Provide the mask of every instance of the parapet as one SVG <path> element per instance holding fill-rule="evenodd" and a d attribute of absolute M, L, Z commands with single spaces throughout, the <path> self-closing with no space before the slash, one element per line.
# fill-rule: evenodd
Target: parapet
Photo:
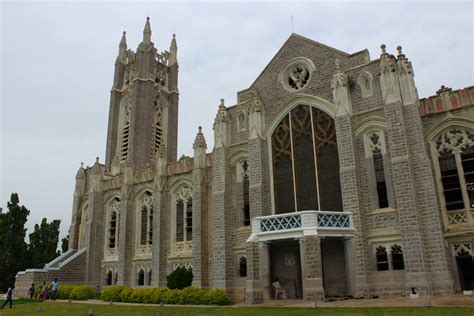
<path fill-rule="evenodd" d="M 443 85 L 437 92 L 435 96 L 420 99 L 419 106 L 419 112 L 422 117 L 427 115 L 444 112 L 457 109 L 464 107 L 468 107 L 474 105 L 474 86 L 470 86 L 465 88 L 453 91 L 451 88 L 448 88 Z"/>

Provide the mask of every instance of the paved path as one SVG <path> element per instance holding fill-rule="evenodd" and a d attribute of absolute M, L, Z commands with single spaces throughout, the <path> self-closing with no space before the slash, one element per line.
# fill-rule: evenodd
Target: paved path
<path fill-rule="evenodd" d="M 439 306 L 474 307 L 474 295 L 469 295 L 456 294 L 458 295 L 440 296 L 435 296 L 431 297 L 427 296 L 420 297 L 419 299 L 412 299 L 405 297 L 396 297 L 372 299 L 351 299 L 329 302 L 317 302 L 316 306 L 319 307 L 424 307 L 428 303 L 433 306 Z M 278 300 L 272 302 L 254 305 L 238 304 L 232 306 L 236 307 L 246 306 L 261 307 L 312 307 L 314 303 L 301 300 Z M 100 300 L 89 300 L 87 301 L 73 301 L 74 303 L 93 304 L 111 304 Z M 157 304 L 121 303 L 114 303 L 114 305 L 124 305 L 135 306 L 139 305 L 148 306 L 161 306 Z M 165 304 L 165 306 L 196 307 L 207 307 L 200 305 L 169 305 Z M 56 300 L 63 302 L 68 302 L 68 300 Z"/>

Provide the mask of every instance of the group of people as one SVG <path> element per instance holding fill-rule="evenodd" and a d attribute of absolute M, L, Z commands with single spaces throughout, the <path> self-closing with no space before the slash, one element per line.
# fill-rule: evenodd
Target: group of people
<path fill-rule="evenodd" d="M 48 299 L 49 298 L 54 301 L 56 300 L 57 292 L 59 288 L 59 283 L 57 278 L 56 278 L 51 282 L 50 287 L 50 292 L 48 292 L 48 288 L 46 284 L 46 281 L 44 281 L 41 287 L 41 290 L 38 296 L 39 299 L 44 301 Z M 14 285 L 13 285 L 8 288 L 6 295 L 6 300 L 2 306 L 1 309 L 3 309 L 8 303 L 10 304 L 10 308 L 12 308 L 12 303 L 13 291 L 15 287 Z M 35 287 L 34 283 L 32 283 L 30 289 L 29 287 L 28 295 L 31 300 L 35 295 Z"/>

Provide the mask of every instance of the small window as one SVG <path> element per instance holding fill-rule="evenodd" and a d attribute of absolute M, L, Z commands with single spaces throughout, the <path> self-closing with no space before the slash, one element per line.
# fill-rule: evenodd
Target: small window
<path fill-rule="evenodd" d="M 247 262 L 246 257 L 240 257 L 239 262 L 239 276 L 242 277 L 247 277 Z"/>
<path fill-rule="evenodd" d="M 106 283 L 108 285 L 112 285 L 113 275 L 112 271 L 110 269 L 107 274 L 107 278 Z"/>
<path fill-rule="evenodd" d="M 145 274 L 143 269 L 140 269 L 140 270 L 138 274 L 138 286 L 143 286 L 144 284 L 144 280 Z"/>
<path fill-rule="evenodd" d="M 117 284 L 118 278 L 118 272 L 115 272 L 115 277 L 114 284 Z"/>
<path fill-rule="evenodd" d="M 388 257 L 387 252 L 385 247 L 381 246 L 380 246 L 376 248 L 376 259 L 377 269 L 378 271 L 382 271 L 389 270 Z"/>
<path fill-rule="evenodd" d="M 147 283 L 149 287 L 151 285 L 152 277 L 152 271 L 151 268 L 148 272 L 148 281 Z"/>
<path fill-rule="evenodd" d="M 391 249 L 392 265 L 394 270 L 403 270 L 404 268 L 403 252 L 402 251 L 401 246 L 397 245 L 393 245 Z"/>

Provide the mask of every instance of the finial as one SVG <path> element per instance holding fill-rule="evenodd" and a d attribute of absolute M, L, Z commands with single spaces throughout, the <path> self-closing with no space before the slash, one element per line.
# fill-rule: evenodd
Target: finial
<path fill-rule="evenodd" d="M 176 38 L 176 34 L 174 32 L 172 36 L 173 36 L 173 40 L 174 39 Z"/>
<path fill-rule="evenodd" d="M 198 126 L 198 133 L 202 133 L 202 126 Z"/>
<path fill-rule="evenodd" d="M 84 166 L 84 162 L 81 162 L 80 164 L 80 168 L 82 168 L 83 170 Z"/>
<path fill-rule="evenodd" d="M 99 163 L 99 157 L 96 157 L 96 163 Z"/>
<path fill-rule="evenodd" d="M 398 54 L 402 54 L 402 46 L 398 45 L 400 46 L 396 46 L 398 47 L 396 48 L 398 52 Z"/>
<path fill-rule="evenodd" d="M 150 43 L 151 41 L 151 32 L 150 19 L 151 18 L 147 17 L 145 27 L 143 33 L 143 42 L 146 43 Z"/>
<path fill-rule="evenodd" d="M 123 34 L 124 37 L 126 35 L 126 31 L 124 29 Z"/>
<path fill-rule="evenodd" d="M 224 100 L 225 102 L 224 98 L 221 98 L 220 101 L 220 106 L 224 106 Z"/>
<path fill-rule="evenodd" d="M 386 54 L 386 46 L 387 45 L 383 44 L 379 47 L 382 49 L 382 54 Z"/>
<path fill-rule="evenodd" d="M 340 69 L 340 61 L 337 57 L 335 60 L 336 71 L 337 70 L 339 73 Z"/>

